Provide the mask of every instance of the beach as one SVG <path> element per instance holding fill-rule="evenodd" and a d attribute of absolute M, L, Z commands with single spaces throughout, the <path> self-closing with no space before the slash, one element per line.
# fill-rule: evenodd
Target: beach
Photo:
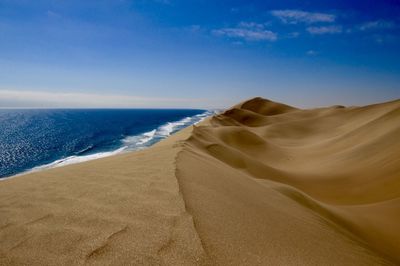
<path fill-rule="evenodd" d="M 309 109 L 301 109 L 260 98 L 254 98 L 241 103 L 196 125 L 184 129 L 147 149 L 23 175 L 0 181 L 0 265 L 336 265 L 395 265 L 400 263 L 400 156 L 400 100 L 384 103 L 358 107 L 333 106 Z"/>

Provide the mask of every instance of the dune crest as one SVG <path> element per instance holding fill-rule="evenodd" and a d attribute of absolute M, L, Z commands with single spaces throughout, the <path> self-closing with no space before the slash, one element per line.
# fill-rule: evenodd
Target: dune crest
<path fill-rule="evenodd" d="M 400 100 L 386 103 L 360 107 L 335 106 L 304 110 L 259 98 L 244 102 L 191 128 L 184 129 L 148 149 L 23 175 L 0 182 L 0 265 L 282 265 L 398 265 L 400 261 L 400 150 Z"/>
<path fill-rule="evenodd" d="M 209 124 L 196 127 L 177 158 L 178 178 L 188 211 L 193 215 L 197 230 L 210 257 L 221 263 L 231 260 L 249 265 L 267 261 L 274 263 L 295 264 L 300 261 L 304 263 L 326 263 L 331 259 L 334 264 L 381 264 L 400 263 L 400 141 L 400 100 L 361 107 L 336 106 L 304 110 L 260 98 L 255 98 L 239 104 L 212 118 Z"/>
<path fill-rule="evenodd" d="M 0 265 L 192 265 L 205 264 L 207 259 L 190 216 L 186 211 L 175 176 L 175 157 L 180 148 L 176 144 L 177 138 L 184 138 L 191 132 L 183 131 L 145 150 L 108 157 L 79 164 L 74 164 L 19 176 L 0 182 Z"/>

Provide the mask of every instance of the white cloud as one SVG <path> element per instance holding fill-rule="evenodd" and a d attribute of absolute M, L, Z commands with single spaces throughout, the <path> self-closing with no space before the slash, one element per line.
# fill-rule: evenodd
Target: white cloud
<path fill-rule="evenodd" d="M 370 30 L 387 29 L 393 28 L 395 27 L 395 23 L 391 21 L 379 20 L 377 21 L 373 21 L 364 23 L 358 27 L 359 30 L 364 31 Z"/>
<path fill-rule="evenodd" d="M 48 107 L 61 108 L 153 108 L 172 108 L 176 107 L 189 108 L 200 108 L 204 107 L 204 104 L 213 104 L 209 101 L 198 99 L 174 98 L 162 98 L 140 97 L 126 95 L 104 94 L 57 92 L 35 91 L 5 90 L 0 90 L 0 107 L 17 107 L 24 108 L 22 107 L 44 108 Z"/>
<path fill-rule="evenodd" d="M 264 23 L 248 22 L 240 22 L 238 25 L 238 27 L 242 28 L 253 29 L 257 29 L 262 30 L 268 25 L 270 24 L 268 23 Z"/>
<path fill-rule="evenodd" d="M 231 38 L 242 39 L 248 41 L 277 41 L 277 34 L 269 30 L 265 29 L 266 24 L 262 24 L 253 22 L 242 22 L 236 27 L 228 28 L 224 28 L 213 30 L 212 33 L 217 36 L 225 36 Z"/>
<path fill-rule="evenodd" d="M 334 34 L 341 33 L 342 31 L 342 27 L 337 25 L 333 25 L 331 26 L 324 26 L 312 27 L 308 27 L 307 30 L 310 34 L 316 35 L 329 34 Z"/>
<path fill-rule="evenodd" d="M 274 16 L 278 18 L 284 23 L 291 24 L 304 23 L 313 24 L 311 23 L 326 22 L 334 22 L 336 18 L 336 16 L 332 14 L 324 13 L 312 12 L 308 12 L 300 10 L 274 10 L 270 12 Z"/>
<path fill-rule="evenodd" d="M 277 38 L 277 34 L 271 31 L 267 30 L 253 30 L 238 28 L 225 28 L 221 29 L 215 30 L 212 32 L 216 35 L 221 36 L 225 36 L 235 38 L 241 38 L 247 41 L 275 41 Z"/>

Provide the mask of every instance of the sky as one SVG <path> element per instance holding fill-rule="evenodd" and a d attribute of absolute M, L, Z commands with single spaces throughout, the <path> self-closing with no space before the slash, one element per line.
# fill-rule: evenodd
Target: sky
<path fill-rule="evenodd" d="M 246 1 L 232 0 L 51 0 L 0 0 L 0 108 L 14 107 L 123 108 L 224 108 L 243 100 L 258 96 L 300 107 L 322 106 L 335 104 L 358 105 L 400 99 L 400 0 L 317 0 Z"/>

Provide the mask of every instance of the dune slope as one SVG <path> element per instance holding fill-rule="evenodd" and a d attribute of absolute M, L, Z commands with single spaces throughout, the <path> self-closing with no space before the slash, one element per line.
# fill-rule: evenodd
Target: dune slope
<path fill-rule="evenodd" d="M 256 97 L 212 118 L 209 125 L 196 126 L 177 159 L 177 177 L 189 212 L 193 215 L 196 228 L 209 257 L 218 264 L 255 264 L 286 265 L 291 264 L 324 265 L 328 264 L 345 265 L 380 265 L 400 263 L 400 101 L 391 102 L 361 107 L 334 106 L 325 108 L 303 110 Z"/>
<path fill-rule="evenodd" d="M 204 263 L 206 257 L 191 217 L 186 211 L 175 176 L 175 157 L 180 145 L 176 145 L 176 139 L 188 137 L 188 129 L 146 150 L 111 157 L 20 176 L 0 182 L 0 265 L 193 265 Z"/>
<path fill-rule="evenodd" d="M 0 265 L 396 265 L 400 264 L 400 134 L 400 101 L 360 107 L 345 107 L 341 106 L 304 110 L 259 98 L 255 98 L 240 104 L 192 128 L 188 128 L 145 150 L 24 175 L 0 182 Z"/>

